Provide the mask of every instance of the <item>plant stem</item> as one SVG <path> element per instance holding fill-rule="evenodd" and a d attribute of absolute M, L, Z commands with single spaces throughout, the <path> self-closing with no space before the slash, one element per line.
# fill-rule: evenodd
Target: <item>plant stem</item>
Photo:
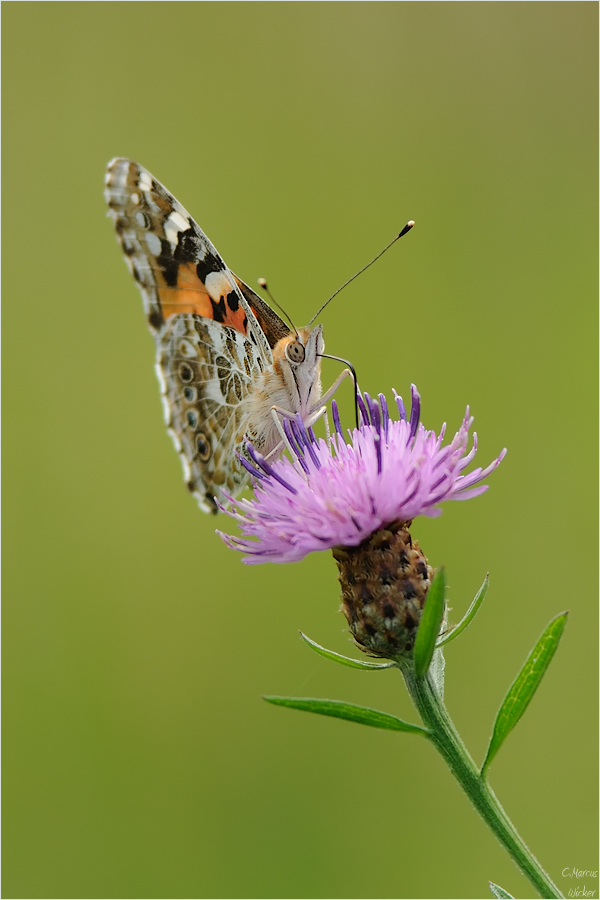
<path fill-rule="evenodd" d="M 429 673 L 422 677 L 416 677 L 411 661 L 405 660 L 399 664 L 410 695 L 421 716 L 423 722 L 429 731 L 429 738 L 445 760 L 453 774 L 481 816 L 524 874 L 543 898 L 560 898 L 564 896 L 541 866 L 519 835 L 492 790 L 483 778 L 459 736 Z"/>

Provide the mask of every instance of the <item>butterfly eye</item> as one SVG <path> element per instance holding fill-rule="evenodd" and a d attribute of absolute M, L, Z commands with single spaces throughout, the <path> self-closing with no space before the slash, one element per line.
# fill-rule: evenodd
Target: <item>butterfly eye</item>
<path fill-rule="evenodd" d="M 287 359 L 294 364 L 299 364 L 303 362 L 305 358 L 305 348 L 297 339 L 287 344 L 285 350 Z"/>

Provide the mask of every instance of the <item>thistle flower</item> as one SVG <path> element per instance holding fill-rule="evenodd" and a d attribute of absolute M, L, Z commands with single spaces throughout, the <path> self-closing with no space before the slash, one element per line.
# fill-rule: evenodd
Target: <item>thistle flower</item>
<path fill-rule="evenodd" d="M 357 645 L 368 654 L 397 660 L 411 653 L 433 572 L 408 527 L 417 515 L 439 516 L 441 500 L 473 498 L 488 489 L 481 482 L 501 463 L 505 450 L 488 466 L 462 474 L 476 454 L 477 438 L 474 433 L 472 450 L 466 452 L 473 419 L 467 409 L 459 430 L 449 444 L 442 446 L 445 425 L 438 436 L 420 424 L 420 397 L 413 384 L 410 418 L 400 396 L 395 395 L 400 420 L 391 420 L 383 393 L 376 402 L 366 394 L 358 397 L 361 425 L 350 433 L 350 443 L 344 437 L 335 400 L 331 405 L 335 431 L 328 440 L 320 439 L 300 419 L 283 421 L 291 457 L 269 463 L 248 444 L 242 463 L 253 477 L 255 495 L 252 500 L 231 501 L 232 505 L 226 512 L 240 523 L 244 536 L 239 538 L 218 532 L 228 546 L 246 553 L 245 563 L 297 561 L 313 550 L 331 549 L 338 565 L 343 610 Z"/>
<path fill-rule="evenodd" d="M 295 562 L 314 550 L 332 549 L 337 546 L 355 547 L 379 529 L 395 522 L 409 522 L 419 515 L 436 516 L 442 512 L 438 505 L 441 501 L 467 499 L 483 493 L 489 487 L 480 483 L 496 468 L 504 456 L 505 450 L 485 469 L 477 468 L 467 475 L 462 472 L 475 457 L 478 436 L 473 435 L 473 448 L 466 453 L 472 419 L 467 408 L 462 424 L 451 442 L 442 447 L 445 425 L 438 436 L 420 424 L 420 397 L 413 384 L 411 413 L 408 417 L 401 397 L 395 394 L 400 420 L 391 420 L 384 395 L 380 393 L 378 402 L 365 395 L 359 398 L 361 425 L 350 433 L 350 443 L 346 441 L 334 400 L 332 410 L 335 432 L 328 441 L 317 438 L 311 428 L 306 428 L 301 420 L 284 421 L 284 428 L 294 459 L 282 458 L 270 464 L 247 444 L 248 459 L 241 460 L 253 477 L 255 496 L 250 500 L 232 501 L 232 507 L 224 510 L 238 521 L 245 537 L 235 537 L 218 532 L 228 546 L 246 553 L 244 563 Z"/>
<path fill-rule="evenodd" d="M 230 547 L 247 552 L 245 562 L 293 561 L 316 549 L 332 548 L 342 589 L 342 608 L 356 643 L 366 654 L 392 660 L 392 666 L 357 661 L 329 650 L 302 636 L 320 655 L 363 669 L 399 668 L 422 720 L 421 726 L 373 709 L 331 699 L 266 696 L 272 704 L 344 719 L 381 728 L 418 733 L 432 742 L 473 804 L 542 897 L 562 897 L 559 890 L 526 847 L 486 782 L 489 765 L 532 697 L 556 649 L 566 621 L 566 612 L 555 618 L 538 641 L 499 710 L 483 766 L 479 769 L 463 745 L 443 703 L 444 665 L 442 643 L 437 638 L 446 628 L 445 577 L 442 570 L 436 576 L 408 529 L 416 515 L 438 515 L 441 500 L 473 498 L 487 489 L 483 482 L 505 456 L 505 449 L 489 466 L 464 473 L 476 454 L 477 440 L 474 433 L 472 449 L 467 453 L 472 418 L 468 409 L 454 438 L 444 447 L 444 426 L 439 436 L 420 425 L 420 398 L 413 385 L 411 414 L 408 418 L 401 398 L 396 394 L 399 420 L 390 420 L 385 397 L 357 396 L 362 424 L 345 438 L 334 401 L 332 409 L 335 434 L 322 441 L 300 419 L 284 421 L 286 443 L 292 458 L 269 463 L 249 445 L 241 462 L 254 478 L 254 499 L 234 502 L 228 511 L 242 526 L 244 537 L 221 536 Z M 457 636 L 473 617 L 487 590 L 487 578 L 453 636 Z M 510 896 L 505 891 L 490 882 L 494 896 Z"/>

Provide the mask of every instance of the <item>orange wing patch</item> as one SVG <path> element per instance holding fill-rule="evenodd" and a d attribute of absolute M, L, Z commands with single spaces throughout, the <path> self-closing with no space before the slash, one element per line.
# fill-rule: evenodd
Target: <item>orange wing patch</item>
<path fill-rule="evenodd" d="M 198 277 L 195 264 L 186 263 L 179 266 L 177 274 L 177 284 L 172 287 L 166 285 L 163 278 L 158 290 L 162 311 L 165 320 L 174 315 L 190 313 L 211 319 L 221 324 L 231 327 L 245 335 L 248 333 L 248 319 L 237 294 L 224 272 L 212 272 L 207 275 L 205 283 Z"/>
<path fill-rule="evenodd" d="M 177 286 L 171 287 L 164 285 L 159 287 L 158 293 L 163 314 L 165 319 L 177 314 L 192 313 L 205 317 L 212 318 L 212 310 L 211 299 L 205 286 L 198 277 L 194 265 L 189 263 L 178 266 Z"/>

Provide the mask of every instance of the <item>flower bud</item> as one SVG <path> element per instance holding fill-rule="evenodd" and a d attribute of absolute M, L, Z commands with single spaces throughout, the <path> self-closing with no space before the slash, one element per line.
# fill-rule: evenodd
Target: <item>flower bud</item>
<path fill-rule="evenodd" d="M 393 659 L 409 655 L 413 649 L 417 631 L 433 572 L 416 541 L 412 540 L 409 530 L 410 522 L 396 522 L 376 531 L 356 547 L 335 547 L 332 551 L 338 565 L 340 582 L 342 589 L 342 608 L 357 645 L 369 655 Z"/>

